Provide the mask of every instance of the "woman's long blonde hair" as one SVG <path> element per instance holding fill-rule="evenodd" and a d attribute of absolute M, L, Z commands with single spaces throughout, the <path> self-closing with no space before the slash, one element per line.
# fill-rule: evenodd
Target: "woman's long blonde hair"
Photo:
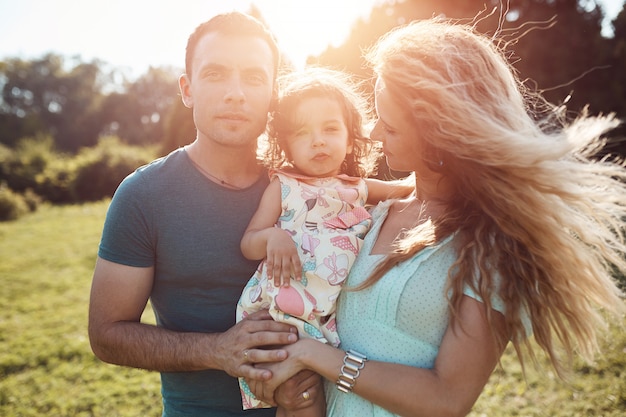
<path fill-rule="evenodd" d="M 505 57 L 503 48 L 492 39 L 476 33 L 472 26 L 432 19 L 412 23 L 388 33 L 365 56 L 395 99 L 404 105 L 419 128 L 422 154 L 417 156 L 455 185 L 456 192 L 443 215 L 433 220 L 436 232 L 458 231 L 458 259 L 449 273 L 450 307 L 453 320 L 461 302 L 464 284 L 471 286 L 485 302 L 490 321 L 491 297 L 496 290 L 506 305 L 505 319 L 508 335 L 494 335 L 502 347 L 511 339 L 523 365 L 526 354 L 536 359 L 522 320 L 525 310 L 530 320 L 535 340 L 548 355 L 558 374 L 562 376 L 575 350 L 589 360 L 597 350 L 596 333 L 604 319 L 597 307 L 621 314 L 624 304 L 611 272 L 625 272 L 626 171 L 623 164 L 611 158 L 592 159 L 603 146 L 602 135 L 619 124 L 613 116 L 593 117 L 582 114 L 573 121 L 566 122 L 564 108 L 550 105 L 525 89 Z M 367 282 L 369 286 L 392 266 L 411 257 L 430 242 L 422 233 L 410 233 Z"/>

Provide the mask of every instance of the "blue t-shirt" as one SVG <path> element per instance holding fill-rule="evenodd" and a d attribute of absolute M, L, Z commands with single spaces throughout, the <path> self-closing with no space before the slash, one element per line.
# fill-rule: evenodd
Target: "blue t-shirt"
<path fill-rule="evenodd" d="M 240 241 L 268 183 L 267 175 L 262 175 L 256 183 L 244 190 L 230 190 L 210 181 L 194 167 L 185 151 L 180 149 L 139 169 L 124 180 L 116 192 L 109 208 L 99 249 L 99 257 L 113 262 L 131 266 L 155 268 L 154 282 L 150 298 L 158 326 L 181 332 L 223 332 L 234 325 L 236 305 L 244 286 L 258 265 L 258 261 L 247 260 L 240 251 Z M 250 417 L 274 415 L 275 409 L 243 410 L 237 379 L 217 370 L 206 371 L 167 373 L 161 373 L 164 416 L 233 416 L 244 415 Z"/>

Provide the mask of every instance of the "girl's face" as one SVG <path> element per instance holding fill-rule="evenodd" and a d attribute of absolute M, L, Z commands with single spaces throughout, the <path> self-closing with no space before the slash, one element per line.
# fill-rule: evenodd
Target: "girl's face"
<path fill-rule="evenodd" d="M 294 110 L 295 130 L 287 139 L 286 153 L 291 162 L 302 174 L 313 177 L 328 177 L 335 176 L 341 173 L 341 167 L 346 155 L 352 152 L 352 144 L 348 136 L 348 130 L 343 112 L 338 102 L 330 98 L 320 97 L 311 97 L 303 100 Z"/>
<path fill-rule="evenodd" d="M 372 139 L 383 143 L 383 151 L 385 155 L 388 166 L 393 170 L 409 172 L 419 170 L 418 165 L 421 159 L 417 157 L 419 152 L 418 145 L 419 133 L 401 105 L 396 102 L 385 87 L 384 82 L 380 77 L 376 80 L 375 95 L 375 105 L 378 118 L 370 135 Z"/>

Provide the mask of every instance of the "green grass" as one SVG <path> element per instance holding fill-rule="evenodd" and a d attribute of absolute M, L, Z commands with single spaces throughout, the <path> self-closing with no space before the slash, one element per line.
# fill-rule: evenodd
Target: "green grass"
<path fill-rule="evenodd" d="M 90 284 L 99 238 L 107 205 L 107 201 L 99 203 L 65 207 L 45 206 L 38 211 L 15 222 L 0 223 L 0 416 L 159 416 L 161 412 L 159 374 L 107 365 L 97 360 L 90 350 L 87 334 L 87 313 Z"/>
<path fill-rule="evenodd" d="M 107 201 L 79 206 L 42 206 L 38 212 L 26 216 L 15 222 L 0 223 L 0 416 L 159 416 L 161 411 L 159 374 L 104 364 L 95 358 L 90 349 L 86 331 L 89 288 Z M 576 416 L 626 416 L 626 343 L 625 320 L 613 327 L 603 346 L 604 354 L 591 366 L 578 361 L 570 383 L 565 383 L 556 378 L 553 373 L 528 370 L 527 381 L 523 380 L 519 366 L 509 350 L 503 358 L 504 371 L 497 369 L 470 416 L 522 416 L 569 417 Z M 151 311 L 144 315 L 146 321 L 153 321 Z"/>

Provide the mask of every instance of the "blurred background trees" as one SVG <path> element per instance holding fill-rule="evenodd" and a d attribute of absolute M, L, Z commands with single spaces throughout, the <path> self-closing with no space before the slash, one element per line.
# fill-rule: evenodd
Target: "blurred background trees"
<path fill-rule="evenodd" d="M 91 200 L 110 195 L 118 182 L 138 165 L 193 141 L 195 133 L 190 110 L 182 105 L 178 91 L 179 68 L 151 68 L 137 79 L 129 79 L 120 71 L 100 61 L 84 62 L 79 58 L 49 54 L 31 61 L 11 57 L 0 62 L 0 185 L 20 194 L 29 190 L 52 202 L 69 202 Z M 595 0 L 512 0 L 507 11 L 499 0 L 388 0 L 378 4 L 366 19 L 356 21 L 347 40 L 338 47 L 330 46 L 318 56 L 309 56 L 307 63 L 342 69 L 365 81 L 372 77 L 362 58 L 362 51 L 391 28 L 410 21 L 440 15 L 469 22 L 478 16 L 477 27 L 481 32 L 503 36 L 510 43 L 511 61 L 528 86 L 542 91 L 552 103 L 567 103 L 568 109 L 577 113 L 587 105 L 591 114 L 615 112 L 621 119 L 626 119 L 626 14 L 624 9 L 612 23 L 614 35 L 602 36 L 603 11 Z M 626 156 L 626 131 L 623 127 L 613 133 L 609 145 L 609 151 Z M 260 10 L 252 7 L 251 13 L 263 20 Z"/>

